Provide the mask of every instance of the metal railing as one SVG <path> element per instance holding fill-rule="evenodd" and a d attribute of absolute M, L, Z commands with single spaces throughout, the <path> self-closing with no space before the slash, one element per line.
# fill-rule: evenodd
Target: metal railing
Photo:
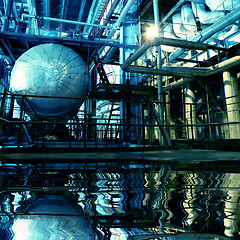
<path fill-rule="evenodd" d="M 227 111 L 226 105 L 221 108 L 218 106 L 223 104 L 223 99 L 220 103 L 212 102 L 205 102 L 200 104 L 170 103 L 164 103 L 164 108 L 165 114 L 163 123 L 159 123 L 145 102 L 128 102 L 128 104 L 138 104 L 141 110 L 135 118 L 125 119 L 121 119 L 120 116 L 115 114 L 112 116 L 108 113 L 101 117 L 98 117 L 92 112 L 89 117 L 86 104 L 84 110 L 82 106 L 77 118 L 73 117 L 66 120 L 54 119 L 45 119 L 38 116 L 32 116 L 34 111 L 28 103 L 28 95 L 10 95 L 5 91 L 1 97 L 0 125 L 1 143 L 2 147 L 11 146 L 35 145 L 38 147 L 56 147 L 60 146 L 71 147 L 88 148 L 136 146 L 144 147 L 149 146 L 159 146 L 159 138 L 161 135 L 161 128 L 164 128 L 170 140 L 189 140 L 194 141 L 203 140 L 230 139 L 234 138 L 240 139 L 240 119 L 228 119 L 230 114 L 239 114 L 239 109 L 236 108 L 231 111 Z M 94 99 L 88 99 L 88 102 L 97 101 Z M 152 104 L 157 109 L 157 102 Z M 236 101 L 233 105 L 240 104 Z M 17 99 L 21 106 L 16 103 Z M 41 98 L 38 96 L 30 96 L 35 97 Z M 50 99 L 55 97 L 47 97 Z M 121 100 L 125 102 L 128 100 Z"/>

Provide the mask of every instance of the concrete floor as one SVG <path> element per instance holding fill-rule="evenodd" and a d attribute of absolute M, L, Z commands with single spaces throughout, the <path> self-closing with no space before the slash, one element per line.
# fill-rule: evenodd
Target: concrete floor
<path fill-rule="evenodd" d="M 70 163 L 105 162 L 142 162 L 147 163 L 152 162 L 160 164 L 180 165 L 184 166 L 184 164 L 191 165 L 195 165 L 195 166 L 204 164 L 219 165 L 228 165 L 233 167 L 233 165 L 240 169 L 240 152 L 227 151 L 209 150 L 171 150 L 149 151 L 129 151 L 129 148 L 128 151 L 110 151 L 110 150 L 95 152 L 66 152 L 62 151 L 46 152 L 44 150 L 36 152 L 30 151 L 29 152 L 25 151 L 23 152 L 19 151 L 15 152 L 7 151 L 2 151 L 0 154 L 0 158 L 2 162 L 9 163 L 30 163 L 32 164 L 42 162 L 66 163 Z"/>

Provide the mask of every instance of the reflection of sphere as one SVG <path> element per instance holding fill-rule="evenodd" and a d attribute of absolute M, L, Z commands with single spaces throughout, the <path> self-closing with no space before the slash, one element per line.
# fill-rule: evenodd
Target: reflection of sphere
<path fill-rule="evenodd" d="M 30 49 L 20 56 L 16 62 L 12 71 L 11 78 L 11 88 L 13 93 L 17 94 L 43 96 L 51 96 L 71 98 L 82 98 L 86 97 L 89 85 L 88 69 L 82 58 L 76 52 L 69 48 L 62 45 L 54 44 L 41 44 Z M 31 106 L 34 111 L 27 111 L 31 114 L 34 112 L 39 116 L 45 118 L 68 118 L 76 114 L 83 100 L 79 99 L 62 99 L 27 97 L 29 101 L 29 106 Z"/>
<path fill-rule="evenodd" d="M 18 215 L 11 227 L 11 231 L 15 234 L 13 239 L 36 240 L 56 239 L 87 240 L 91 240 L 95 239 L 95 234 L 91 229 L 91 225 L 90 221 L 76 201 L 75 201 L 69 197 L 57 195 L 45 195 L 35 200 L 25 203 L 23 201 L 24 212 L 28 213 L 23 215 L 22 214 Z"/>

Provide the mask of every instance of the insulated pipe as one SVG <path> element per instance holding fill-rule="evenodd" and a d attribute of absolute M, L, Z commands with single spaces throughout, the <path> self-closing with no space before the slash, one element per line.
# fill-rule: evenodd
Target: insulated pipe
<path fill-rule="evenodd" d="M 216 22 L 216 19 L 219 19 L 224 17 L 225 15 L 224 11 L 216 11 L 218 10 L 212 11 L 208 11 L 206 8 L 206 6 L 203 0 L 203 3 L 193 2 L 192 0 L 191 5 L 192 3 L 192 9 L 195 17 L 199 19 L 199 21 L 203 24 L 212 24 Z"/>
<path fill-rule="evenodd" d="M 192 6 L 190 2 L 186 2 L 181 8 L 181 12 L 182 20 L 184 27 L 188 30 L 192 32 L 197 32 L 197 28 L 196 24 L 195 15 L 194 17 Z"/>
<path fill-rule="evenodd" d="M 235 22 L 240 19 L 240 4 L 238 4 L 238 7 L 230 13 L 228 14 L 223 18 L 219 20 L 209 27 L 201 32 L 202 33 L 197 35 L 197 36 L 192 39 L 192 41 L 197 42 L 202 42 L 209 38 L 213 35 L 219 31 L 232 24 Z M 170 62 L 173 61 L 182 54 L 184 53 L 185 49 L 181 49 L 178 49 L 168 57 Z"/>
<path fill-rule="evenodd" d="M 184 27 L 182 20 L 181 10 L 180 9 L 176 11 L 172 16 L 173 27 L 174 33 L 178 36 L 176 37 L 182 38 L 186 38 L 187 35 L 188 37 L 190 33 L 191 35 L 191 31 L 190 31 Z"/>
<path fill-rule="evenodd" d="M 163 35 L 165 38 L 178 39 L 178 38 L 174 32 L 173 28 L 173 24 L 169 23 L 167 25 L 162 28 L 163 34 Z"/>
<path fill-rule="evenodd" d="M 234 7 L 235 6 L 239 3 L 239 0 L 223 0 L 219 1 L 215 0 L 205 0 L 205 1 L 207 5 L 212 11 L 217 10 L 224 10 L 222 11 L 228 10 L 232 10 Z"/>

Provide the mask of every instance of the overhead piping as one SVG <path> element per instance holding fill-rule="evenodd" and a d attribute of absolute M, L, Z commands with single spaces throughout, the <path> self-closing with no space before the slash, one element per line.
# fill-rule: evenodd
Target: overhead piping
<path fill-rule="evenodd" d="M 202 32 L 192 39 L 193 42 L 202 42 L 206 40 L 212 36 L 216 33 L 228 26 L 239 20 L 240 16 L 240 4 L 237 4 L 238 7 L 230 13 L 216 22 L 206 29 L 202 31 Z M 170 62 L 173 61 L 182 54 L 184 53 L 185 49 L 179 48 L 181 49 L 178 49 L 169 56 L 169 60 Z"/>
<path fill-rule="evenodd" d="M 122 67 L 122 70 L 129 72 L 148 74 L 157 75 L 173 76 L 180 77 L 189 78 L 209 76 L 213 75 L 226 70 L 230 68 L 234 67 L 240 64 L 240 56 L 236 56 L 229 59 L 210 67 L 205 68 L 193 67 L 192 68 L 188 67 L 178 67 L 166 66 L 162 66 L 162 69 L 156 69 L 144 67 L 132 66 L 127 66 L 123 69 Z"/>
<path fill-rule="evenodd" d="M 117 29 L 119 28 L 127 14 L 131 7 L 135 1 L 136 0 L 129 0 L 123 9 L 118 19 L 109 33 L 107 38 L 112 38 L 112 37 Z"/>
<path fill-rule="evenodd" d="M 212 24 L 217 21 L 216 20 L 216 19 L 220 19 L 224 17 L 225 16 L 225 12 L 223 11 L 214 10 L 216 11 L 210 11 L 206 9 L 205 1 L 201 2 L 193 2 L 192 0 L 191 5 L 192 3 L 192 9 L 195 17 L 203 24 Z"/>
<path fill-rule="evenodd" d="M 178 67 L 164 66 L 160 69 L 155 69 L 146 67 L 132 66 L 131 65 L 133 62 L 138 60 L 150 47 L 155 46 L 160 44 L 186 48 L 193 49 L 197 49 L 204 50 L 211 49 L 226 50 L 221 48 L 220 48 L 206 44 L 197 42 L 192 42 L 183 40 L 175 39 L 170 39 L 159 37 L 148 41 L 143 44 L 136 52 L 129 56 L 121 66 L 121 69 L 128 72 L 141 73 L 157 75 L 174 76 L 185 77 L 208 76 L 212 75 L 238 65 L 240 64 L 240 56 L 236 56 L 232 58 L 208 68 L 204 68 L 194 67 L 193 68 L 187 67 Z"/>
<path fill-rule="evenodd" d="M 152 40 L 150 40 L 146 42 L 133 54 L 128 57 L 122 65 L 122 70 L 124 70 L 140 57 L 144 53 L 151 47 L 159 45 L 164 45 L 192 49 L 204 50 L 211 49 L 225 51 L 229 51 L 226 49 L 222 48 L 203 43 L 198 42 L 194 42 L 178 39 L 165 38 L 161 37 L 157 37 Z"/>
<path fill-rule="evenodd" d="M 45 20 L 57 22 L 73 24 L 78 25 L 80 25 L 94 27 L 100 28 L 113 29 L 113 27 L 111 26 L 107 26 L 96 24 L 82 22 L 70 20 L 54 18 L 50 17 L 39 17 L 40 19 Z M 28 14 L 22 14 L 23 17 L 32 18 L 36 19 L 36 16 Z M 117 28 L 115 26 L 115 32 Z"/>
<path fill-rule="evenodd" d="M 118 19 L 111 29 L 109 33 L 108 34 L 107 39 L 111 39 L 114 35 L 116 31 L 121 25 L 128 12 L 135 1 L 136 0 L 129 0 L 125 6 L 124 7 Z M 98 52 L 99 52 L 99 56 L 101 56 L 104 49 L 104 47 L 100 48 Z M 110 48 L 108 52 L 112 52 L 113 51 L 112 49 L 114 48 Z M 107 58 L 107 56 L 104 57 Z"/>

